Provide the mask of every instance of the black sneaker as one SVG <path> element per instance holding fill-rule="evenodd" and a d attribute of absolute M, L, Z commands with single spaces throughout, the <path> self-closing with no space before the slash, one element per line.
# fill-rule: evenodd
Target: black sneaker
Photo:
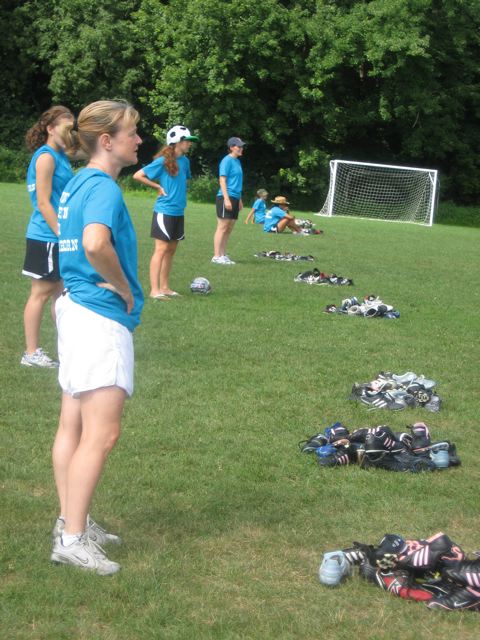
<path fill-rule="evenodd" d="M 318 448 L 328 444 L 328 439 L 323 432 L 315 435 L 306 440 L 300 441 L 298 444 L 301 452 L 308 453 L 312 453 Z"/>
<path fill-rule="evenodd" d="M 465 555 L 461 548 L 457 545 L 445 534 L 440 532 L 425 540 L 407 540 L 407 550 L 399 556 L 397 566 L 415 573 L 435 572 L 444 567 L 452 567 L 456 566 L 465 559 Z"/>
<path fill-rule="evenodd" d="M 402 537 L 396 534 L 386 534 L 380 542 L 374 553 L 375 562 L 376 566 L 385 569 L 395 568 L 398 556 L 406 550 L 406 542 Z"/>
<path fill-rule="evenodd" d="M 397 441 L 394 434 L 390 428 L 385 425 L 373 429 L 369 429 L 368 432 L 365 436 L 365 455 L 372 458 L 375 458 L 377 454 L 383 454 L 386 452 L 399 452 L 404 450 L 405 448 L 403 443 Z"/>
<path fill-rule="evenodd" d="M 415 398 L 420 406 L 424 406 L 431 400 L 432 396 L 432 392 L 424 388 L 424 386 L 418 383 L 414 382 L 407 387 L 406 391 Z"/>
<path fill-rule="evenodd" d="M 403 398 L 393 397 L 390 392 L 369 393 L 368 391 L 360 397 L 360 401 L 371 409 L 387 409 L 395 411 L 403 410 L 408 406 L 406 401 Z"/>
<path fill-rule="evenodd" d="M 425 604 L 431 609 L 441 609 L 450 611 L 459 610 L 480 610 L 480 590 L 473 589 L 469 587 L 458 587 L 452 586 L 452 589 L 450 593 L 446 595 L 435 597 Z"/>
<path fill-rule="evenodd" d="M 368 545 L 363 545 L 353 542 L 354 546 L 346 549 L 342 550 L 351 565 L 360 565 L 367 561 L 367 552 L 365 548 Z"/>
<path fill-rule="evenodd" d="M 405 450 L 397 453 L 386 452 L 369 456 L 366 451 L 361 466 L 366 469 L 371 468 L 381 468 L 387 470 L 402 472 L 409 472 L 416 473 L 426 471 L 433 471 L 436 467 L 430 457 L 415 455 Z"/>
<path fill-rule="evenodd" d="M 422 422 L 418 422 L 409 427 L 411 431 L 412 435 L 412 439 L 411 448 L 414 453 L 418 453 L 425 452 L 430 449 L 431 443 L 431 439 L 430 435 L 429 430 L 426 424 Z"/>
<path fill-rule="evenodd" d="M 480 559 L 476 560 L 466 560 L 453 563 L 449 566 L 443 569 L 442 576 L 451 580 L 459 585 L 471 587 L 475 589 L 480 589 Z"/>
<path fill-rule="evenodd" d="M 348 447 L 339 446 L 334 448 L 332 445 L 327 445 L 316 450 L 318 464 L 323 467 L 345 466 L 351 464 L 355 452 Z"/>
<path fill-rule="evenodd" d="M 325 435 L 328 440 L 328 442 L 332 444 L 341 440 L 346 440 L 349 436 L 349 432 L 347 428 L 339 422 L 335 422 L 332 426 L 325 429 Z"/>

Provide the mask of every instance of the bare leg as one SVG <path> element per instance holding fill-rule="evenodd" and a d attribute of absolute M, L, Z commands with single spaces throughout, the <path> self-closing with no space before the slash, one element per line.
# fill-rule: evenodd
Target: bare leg
<path fill-rule="evenodd" d="M 163 259 L 161 263 L 160 278 L 160 292 L 168 294 L 173 292 L 169 285 L 169 278 L 174 256 L 178 245 L 178 241 L 172 241 L 170 242 L 164 242 L 165 248 L 164 247 Z"/>
<path fill-rule="evenodd" d="M 66 518 L 65 533 L 70 534 L 85 532 L 86 520 L 93 494 L 98 483 L 106 460 L 120 435 L 121 417 L 126 394 L 124 390 L 115 386 L 97 389 L 80 395 L 80 406 L 82 430 L 80 440 L 68 466 L 65 516 Z"/>
<path fill-rule="evenodd" d="M 221 218 L 217 218 L 217 228 L 214 237 L 214 253 L 215 257 L 220 257 L 226 254 L 226 247 L 231 233 L 235 224 L 236 220 L 225 219 Z"/>
<path fill-rule="evenodd" d="M 62 404 L 59 425 L 53 446 L 52 455 L 55 481 L 60 504 L 60 514 L 65 516 L 66 510 L 68 469 L 72 458 L 77 448 L 80 441 L 82 426 L 80 407 L 80 400 L 64 393 L 62 397 Z"/>
<path fill-rule="evenodd" d="M 63 282 L 54 282 L 32 279 L 31 287 L 31 291 L 24 310 L 24 323 L 26 347 L 27 354 L 33 354 L 39 346 L 39 340 L 40 328 L 44 307 L 50 298 L 52 298 L 52 305 L 61 293 L 63 286 Z M 53 308 L 52 314 L 55 314 Z"/>

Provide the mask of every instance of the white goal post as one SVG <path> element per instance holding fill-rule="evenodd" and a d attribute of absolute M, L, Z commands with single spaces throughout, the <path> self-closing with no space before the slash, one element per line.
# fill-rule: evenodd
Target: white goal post
<path fill-rule="evenodd" d="M 408 222 L 432 226 L 438 195 L 438 170 L 340 160 L 332 160 L 330 164 L 330 183 L 326 201 L 318 215 L 327 216 L 351 216 L 388 221 Z"/>

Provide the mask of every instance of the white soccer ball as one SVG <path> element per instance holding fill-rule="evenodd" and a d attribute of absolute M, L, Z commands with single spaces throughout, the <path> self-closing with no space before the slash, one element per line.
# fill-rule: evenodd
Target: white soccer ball
<path fill-rule="evenodd" d="M 166 144 L 174 144 L 182 141 L 183 140 L 188 139 L 191 135 L 190 130 L 186 127 L 182 125 L 176 125 L 169 130 L 166 137 Z"/>
<path fill-rule="evenodd" d="M 196 277 L 192 282 L 190 286 L 192 293 L 202 294 L 204 295 L 209 294 L 212 290 L 210 283 L 208 279 L 204 277 Z"/>

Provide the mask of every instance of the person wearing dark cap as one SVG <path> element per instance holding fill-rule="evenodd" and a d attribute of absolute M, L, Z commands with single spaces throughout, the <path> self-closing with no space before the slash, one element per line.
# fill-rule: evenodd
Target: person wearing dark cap
<path fill-rule="evenodd" d="M 214 237 L 214 255 L 212 259 L 212 263 L 224 265 L 234 265 L 235 263 L 226 253 L 226 249 L 229 238 L 238 217 L 239 212 L 243 207 L 242 198 L 243 172 L 240 160 L 245 144 L 239 137 L 230 137 L 227 142 L 229 152 L 221 161 L 219 167 L 219 188 L 216 199 L 217 225 Z"/>
<path fill-rule="evenodd" d="M 286 227 L 290 228 L 295 233 L 302 233 L 302 229 L 295 224 L 295 217 L 291 215 L 288 208 L 290 204 L 285 196 L 277 196 L 271 201 L 275 206 L 266 212 L 264 227 L 264 232 L 279 233 L 283 232 Z"/>

